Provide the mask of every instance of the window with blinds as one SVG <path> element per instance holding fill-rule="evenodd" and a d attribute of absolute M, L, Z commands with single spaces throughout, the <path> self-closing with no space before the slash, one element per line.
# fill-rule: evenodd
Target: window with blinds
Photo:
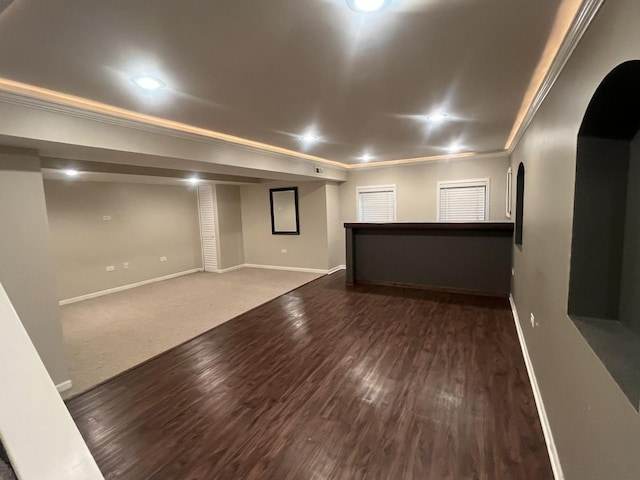
<path fill-rule="evenodd" d="M 485 221 L 488 215 L 487 211 L 488 199 L 488 179 L 476 180 L 453 182 L 438 182 L 438 220 L 442 222 L 468 222 Z"/>
<path fill-rule="evenodd" d="M 357 187 L 358 217 L 359 222 L 381 223 L 388 222 L 394 222 L 396 219 L 396 189 L 395 185 L 389 185 L 385 186 Z"/>

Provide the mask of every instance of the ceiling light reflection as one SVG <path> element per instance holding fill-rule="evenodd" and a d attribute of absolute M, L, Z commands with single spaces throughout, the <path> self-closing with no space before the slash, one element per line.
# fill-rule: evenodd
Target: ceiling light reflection
<path fill-rule="evenodd" d="M 382 9 L 390 3 L 390 0 L 347 0 L 347 3 L 350 8 L 359 13 L 372 13 L 378 11 Z"/>
<path fill-rule="evenodd" d="M 293 338 L 298 341 L 303 345 L 306 345 L 311 339 L 307 319 L 304 301 L 299 297 L 293 296 L 293 293 L 284 306 L 284 310 L 286 311 L 286 319 L 288 321 Z"/>
<path fill-rule="evenodd" d="M 433 113 L 425 116 L 424 119 L 433 124 L 439 124 L 445 121 L 448 117 L 448 115 L 442 112 L 435 112 Z"/>
<path fill-rule="evenodd" d="M 131 79 L 134 84 L 143 89 L 149 91 L 155 91 L 164 87 L 166 84 L 160 80 L 156 78 L 148 76 L 136 76 Z"/>
<path fill-rule="evenodd" d="M 435 397 L 437 402 L 444 404 L 449 408 L 457 408 L 461 406 L 463 401 L 464 393 L 464 389 L 459 386 L 455 386 L 453 391 L 447 391 L 443 389 L 439 389 L 436 393 Z"/>
<path fill-rule="evenodd" d="M 363 402 L 373 405 L 378 404 L 387 392 L 388 388 L 386 384 L 387 378 L 378 371 L 378 364 L 372 365 L 363 360 L 351 370 L 351 376 L 359 385 L 360 394 Z"/>

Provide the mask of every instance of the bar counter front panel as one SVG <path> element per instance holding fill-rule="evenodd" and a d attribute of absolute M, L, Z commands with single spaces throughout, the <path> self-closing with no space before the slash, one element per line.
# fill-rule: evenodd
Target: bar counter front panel
<path fill-rule="evenodd" d="M 346 223 L 347 269 L 347 283 L 389 284 L 493 295 L 508 296 L 510 291 L 512 260 L 513 223 L 396 223 L 382 224 Z"/>

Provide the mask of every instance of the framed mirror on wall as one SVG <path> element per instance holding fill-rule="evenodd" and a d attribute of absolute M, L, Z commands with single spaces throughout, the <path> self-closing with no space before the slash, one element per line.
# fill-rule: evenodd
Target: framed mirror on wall
<path fill-rule="evenodd" d="M 300 235 L 298 205 L 298 191 L 297 187 L 286 187 L 284 188 L 278 188 L 270 189 L 271 225 L 273 235 Z"/>

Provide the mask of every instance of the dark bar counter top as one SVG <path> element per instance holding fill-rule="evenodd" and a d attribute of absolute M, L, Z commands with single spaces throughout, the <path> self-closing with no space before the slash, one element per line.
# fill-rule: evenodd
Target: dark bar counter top
<path fill-rule="evenodd" d="M 362 283 L 414 287 L 455 292 L 489 295 L 508 296 L 510 290 L 513 223 L 507 222 L 444 223 L 439 222 L 421 223 L 345 223 L 347 255 L 347 284 Z"/>

